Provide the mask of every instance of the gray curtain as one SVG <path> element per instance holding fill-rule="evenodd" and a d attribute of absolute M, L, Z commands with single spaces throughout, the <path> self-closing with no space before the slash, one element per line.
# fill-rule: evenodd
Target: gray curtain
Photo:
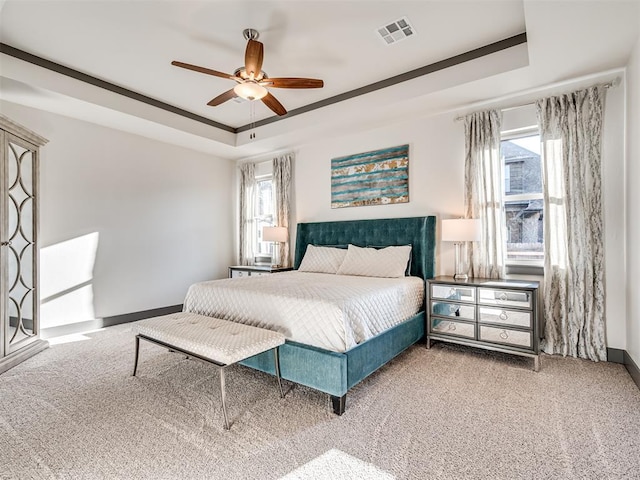
<path fill-rule="evenodd" d="M 567 94 L 543 99 L 536 102 L 542 145 L 543 182 L 545 207 L 544 216 L 545 277 L 544 282 L 544 310 L 546 318 L 545 337 L 543 348 L 546 353 L 606 361 L 603 230 L 601 175 L 601 146 L 604 100 L 606 89 L 603 85 Z"/>
<path fill-rule="evenodd" d="M 255 197 L 256 193 L 255 163 L 245 163 L 240 166 L 240 204 L 239 208 L 240 212 L 239 227 L 239 265 L 253 265 L 255 256 L 254 247 L 257 244 L 256 221 L 255 209 L 256 201 Z"/>
<path fill-rule="evenodd" d="M 500 113 L 496 110 L 472 113 L 464 118 L 466 155 L 465 160 L 465 198 L 466 218 L 481 219 L 481 241 L 472 243 L 469 255 L 470 276 L 486 278 L 503 278 L 505 273 L 505 232 L 503 214 L 502 164 L 500 154 L 501 133 L 500 128 Z"/>
<path fill-rule="evenodd" d="M 292 168 L 293 154 L 289 153 L 273 159 L 273 176 L 275 195 L 275 226 L 289 228 L 290 221 Z M 290 243 L 279 243 L 279 254 L 280 264 L 285 267 L 291 266 Z"/>

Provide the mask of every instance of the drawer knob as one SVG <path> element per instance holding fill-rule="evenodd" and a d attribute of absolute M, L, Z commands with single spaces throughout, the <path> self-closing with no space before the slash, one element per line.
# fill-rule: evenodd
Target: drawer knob
<path fill-rule="evenodd" d="M 504 310 L 500 313 L 499 318 L 504 321 L 506 321 L 508 319 L 508 315 Z"/>
<path fill-rule="evenodd" d="M 448 327 L 448 330 L 455 331 L 456 329 L 456 325 L 454 323 L 450 323 Z"/>
<path fill-rule="evenodd" d="M 501 294 L 500 292 L 499 299 L 503 301 L 507 300 L 507 294 L 504 292 L 502 292 Z"/>
<path fill-rule="evenodd" d="M 508 333 L 504 330 L 502 330 L 502 331 L 499 336 L 501 336 L 499 337 L 505 340 L 508 339 Z"/>

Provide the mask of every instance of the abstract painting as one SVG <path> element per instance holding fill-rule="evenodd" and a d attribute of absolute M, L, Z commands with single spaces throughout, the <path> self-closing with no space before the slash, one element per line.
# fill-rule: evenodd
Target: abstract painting
<path fill-rule="evenodd" d="M 336 208 L 404 203 L 409 201 L 408 167 L 409 163 L 408 144 L 389 148 L 331 159 L 331 207 Z"/>

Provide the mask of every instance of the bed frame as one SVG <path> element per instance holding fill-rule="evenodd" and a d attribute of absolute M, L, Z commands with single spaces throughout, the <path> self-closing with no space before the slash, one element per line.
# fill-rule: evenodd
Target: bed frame
<path fill-rule="evenodd" d="M 425 330 L 425 313 L 424 308 L 417 315 L 371 339 L 343 353 L 335 352 L 287 340 L 280 348 L 280 365 L 282 378 L 328 393 L 331 398 L 334 412 L 341 416 L 346 407 L 346 395 L 348 390 L 413 344 L 423 338 Z M 298 268 L 308 245 L 348 245 L 369 246 L 412 245 L 411 275 L 427 279 L 434 277 L 435 251 L 435 230 L 436 220 L 434 216 L 422 217 L 314 223 L 298 223 L 294 268 Z M 239 363 L 275 375 L 272 355 L 260 354 Z"/>

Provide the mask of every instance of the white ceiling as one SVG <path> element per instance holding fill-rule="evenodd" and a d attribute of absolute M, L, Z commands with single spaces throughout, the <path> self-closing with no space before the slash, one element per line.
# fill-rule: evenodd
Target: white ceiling
<path fill-rule="evenodd" d="M 0 93 L 5 100 L 75 116 L 231 158 L 258 155 L 349 122 L 367 123 L 375 116 L 404 118 L 473 103 L 624 66 L 638 35 L 640 20 L 640 0 L 558 1 L 525 0 L 427 1 L 134 1 L 6 0 L 0 7 L 0 41 L 15 48 L 234 128 L 274 116 L 261 102 L 226 103 L 216 108 L 205 105 L 209 100 L 233 86 L 232 81 L 170 66 L 173 59 L 231 73 L 242 64 L 246 44 L 241 31 L 249 26 L 258 30 L 265 49 L 264 69 L 271 77 L 296 76 L 324 79 L 325 88 L 314 90 L 271 89 L 273 94 L 291 111 L 527 31 L 527 44 L 494 55 L 283 120 L 255 129 L 257 139 L 249 139 L 248 132 L 236 135 L 127 98 L 1 54 Z M 376 29 L 406 15 L 418 34 L 388 47 L 376 34 Z"/>

